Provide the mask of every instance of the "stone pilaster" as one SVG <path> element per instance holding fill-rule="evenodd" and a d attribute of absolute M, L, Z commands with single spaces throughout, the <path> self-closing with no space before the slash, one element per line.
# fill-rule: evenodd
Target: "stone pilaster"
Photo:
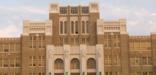
<path fill-rule="evenodd" d="M 54 46 L 50 45 L 52 46 L 47 46 L 46 53 L 46 75 L 54 75 L 54 62 L 52 61 L 55 61 L 51 58 L 53 58 L 54 48 Z"/>
<path fill-rule="evenodd" d="M 96 47 L 96 61 L 97 65 L 96 63 L 97 67 L 97 70 L 96 75 L 104 75 L 104 62 L 103 57 L 104 59 L 104 54 L 103 45 L 101 44 L 97 44 Z"/>
<path fill-rule="evenodd" d="M 70 75 L 70 45 L 64 45 L 63 49 L 64 47 L 64 63 L 65 63 L 64 67 L 65 67 L 64 71 L 64 75 Z"/>
<path fill-rule="evenodd" d="M 121 75 L 130 75 L 129 70 L 130 72 L 130 68 L 129 64 L 130 66 L 129 62 L 130 58 L 129 60 L 129 39 L 128 34 L 127 34 L 123 33 L 125 34 L 121 34 L 120 38 L 121 36 L 121 41 L 120 39 L 121 43 Z"/>
<path fill-rule="evenodd" d="M 87 73 L 86 66 L 87 68 L 86 63 L 86 59 L 87 61 L 86 56 L 86 45 L 82 44 L 84 45 L 80 45 L 80 58 L 81 66 L 80 71 L 80 75 L 87 75 Z"/>

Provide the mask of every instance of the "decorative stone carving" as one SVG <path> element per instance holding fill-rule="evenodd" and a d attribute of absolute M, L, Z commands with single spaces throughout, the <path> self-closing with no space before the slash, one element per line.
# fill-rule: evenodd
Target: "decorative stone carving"
<path fill-rule="evenodd" d="M 33 21 L 25 20 L 24 23 L 24 27 L 22 36 L 23 35 L 27 35 L 27 36 L 31 33 L 37 33 L 35 34 L 41 33 L 45 33 L 45 35 L 52 35 L 52 21 Z"/>

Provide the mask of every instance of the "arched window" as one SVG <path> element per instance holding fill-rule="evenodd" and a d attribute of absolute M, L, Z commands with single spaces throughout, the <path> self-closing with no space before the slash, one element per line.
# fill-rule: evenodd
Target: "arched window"
<path fill-rule="evenodd" d="M 71 65 L 70 63 L 71 69 L 80 69 L 80 63 L 78 59 L 76 58 L 75 58 L 71 60 Z"/>
<path fill-rule="evenodd" d="M 93 58 L 89 58 L 87 61 L 87 69 L 96 69 L 96 60 Z"/>
<path fill-rule="evenodd" d="M 56 59 L 54 63 L 56 63 L 54 65 L 54 69 L 64 69 L 64 64 L 63 60 L 58 58 L 59 59 Z"/>
<path fill-rule="evenodd" d="M 72 20 L 71 25 L 71 32 L 73 35 L 74 31 L 74 22 Z"/>

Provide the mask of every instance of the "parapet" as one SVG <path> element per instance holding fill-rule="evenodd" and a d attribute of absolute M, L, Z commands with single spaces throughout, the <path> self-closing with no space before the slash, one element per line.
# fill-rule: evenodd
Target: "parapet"
<path fill-rule="evenodd" d="M 45 33 L 45 35 L 52 35 L 52 21 L 48 20 L 50 21 L 36 21 L 24 20 L 24 25 L 23 34 L 21 35 L 28 35 L 32 33 Z"/>
<path fill-rule="evenodd" d="M 52 3 L 52 4 L 50 4 L 50 6 L 49 6 L 49 13 L 60 13 L 63 12 L 64 14 L 67 14 L 67 11 L 68 11 L 68 13 L 71 13 L 72 14 L 71 12 L 73 11 L 82 11 L 81 13 L 84 14 L 85 13 L 85 14 L 88 14 L 88 13 L 99 13 L 99 6 L 98 3 L 95 2 L 90 3 L 89 5 L 82 5 L 82 4 L 78 5 L 75 6 L 75 5 L 62 5 L 58 3 Z M 72 10 L 72 8 L 75 8 Z M 76 13 L 77 14 L 80 12 Z M 63 7 L 63 9 L 61 9 Z M 83 13 L 84 10 L 84 13 Z M 65 12 L 66 12 L 66 13 Z M 75 14 L 74 15 L 75 15 Z"/>
<path fill-rule="evenodd" d="M 151 36 L 149 35 L 146 35 L 142 36 L 129 36 L 129 39 L 132 40 L 150 40 L 151 38 Z"/>
<path fill-rule="evenodd" d="M 11 42 L 15 43 L 16 42 L 20 42 L 20 38 L 18 37 L 11 37 L 13 38 L 7 37 L 3 37 L 5 38 L 0 38 L 0 42 L 2 43 L 7 42 Z"/>
<path fill-rule="evenodd" d="M 122 34 L 127 34 L 126 23 L 126 19 L 120 19 L 115 21 L 113 20 L 108 20 L 98 19 L 97 22 L 97 33 L 100 34 L 104 34 L 104 32 L 120 32 Z"/>

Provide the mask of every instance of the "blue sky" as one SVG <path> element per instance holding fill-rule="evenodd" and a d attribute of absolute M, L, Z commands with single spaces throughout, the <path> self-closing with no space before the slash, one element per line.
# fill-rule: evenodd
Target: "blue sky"
<path fill-rule="evenodd" d="M 126 18 L 127 20 L 127 24 L 128 32 L 132 35 L 149 35 L 151 31 L 152 32 L 156 32 L 156 4 L 156 0 L 99 0 L 99 4 L 100 10 L 101 19 L 108 20 L 116 20 L 122 18 Z M 83 4 L 87 4 L 91 1 L 94 1 L 92 0 L 69 0 L 70 2 L 70 3 L 66 0 L 1 0 L 0 3 L 0 35 L 1 37 L 20 36 L 21 32 L 22 34 L 23 25 L 23 21 L 24 19 L 37 20 L 48 20 L 48 8 L 49 4 L 57 1 L 58 3 L 63 4 L 70 4 L 74 5 Z"/>

